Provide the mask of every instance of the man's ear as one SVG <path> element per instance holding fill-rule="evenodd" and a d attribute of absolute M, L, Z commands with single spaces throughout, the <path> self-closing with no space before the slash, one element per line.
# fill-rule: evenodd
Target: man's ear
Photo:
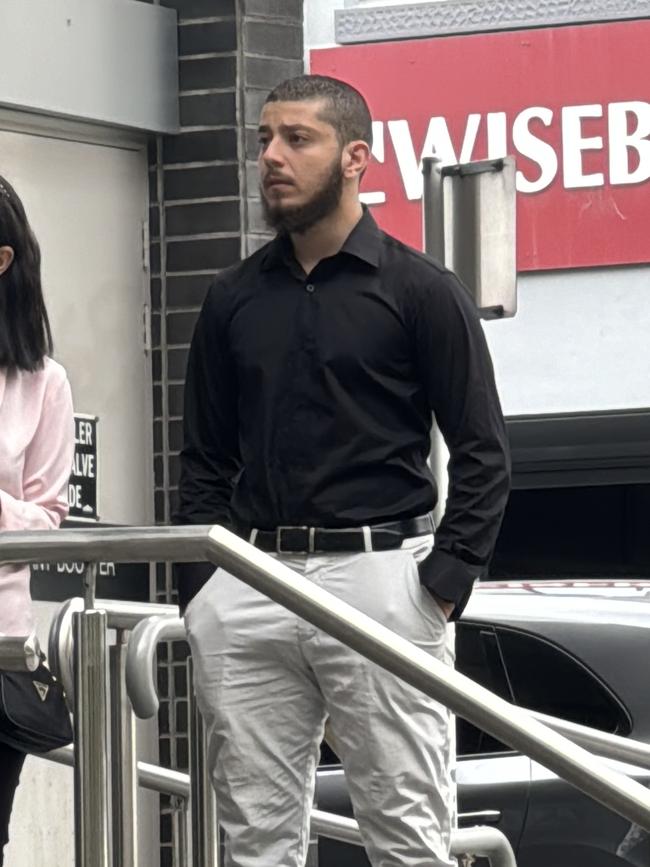
<path fill-rule="evenodd" d="M 0 246 L 0 275 L 6 272 L 14 260 L 14 251 L 12 247 L 8 246 Z"/>
<path fill-rule="evenodd" d="M 351 180 L 356 178 L 359 179 L 366 169 L 370 160 L 370 149 L 367 143 L 361 140 L 356 140 L 347 144 L 344 149 L 343 158 L 343 173 L 344 177 Z"/>

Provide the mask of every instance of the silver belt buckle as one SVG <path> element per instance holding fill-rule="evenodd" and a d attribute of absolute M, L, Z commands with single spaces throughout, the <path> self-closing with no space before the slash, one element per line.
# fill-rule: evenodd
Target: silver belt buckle
<path fill-rule="evenodd" d="M 292 554 L 301 553 L 298 551 L 287 551 L 282 548 L 282 532 L 286 530 L 299 530 L 308 531 L 308 551 L 313 554 L 314 528 L 311 528 L 306 525 L 282 525 L 277 527 L 276 528 L 276 552 L 280 554 Z"/>

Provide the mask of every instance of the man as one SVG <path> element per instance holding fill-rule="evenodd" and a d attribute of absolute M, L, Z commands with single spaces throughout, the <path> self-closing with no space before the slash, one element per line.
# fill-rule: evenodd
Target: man
<path fill-rule="evenodd" d="M 266 216 L 278 237 L 246 260 L 218 276 L 209 291 L 194 334 L 187 373 L 179 521 L 224 524 L 306 577 L 453 665 L 452 629 L 446 621 L 459 615 L 494 546 L 509 488 L 506 436 L 489 357 L 474 303 L 455 277 L 432 260 L 383 233 L 359 201 L 359 182 L 370 160 L 371 118 L 363 97 L 350 86 L 325 76 L 302 76 L 275 87 L 263 107 L 259 129 L 261 194 Z M 227 842 L 226 864 L 241 867 L 299 867 L 305 862 L 315 771 L 325 720 L 328 716 L 369 857 L 374 866 L 448 867 L 452 794 L 449 775 L 450 716 L 446 709 L 219 569 L 186 608 L 186 626 L 195 664 L 195 688 L 209 732 L 211 765 Z M 433 543 L 430 512 L 436 501 L 436 487 L 426 464 L 433 412 L 450 449 L 450 485 L 446 513 Z M 179 593 L 183 606 L 197 588 L 196 569 L 180 571 Z"/>

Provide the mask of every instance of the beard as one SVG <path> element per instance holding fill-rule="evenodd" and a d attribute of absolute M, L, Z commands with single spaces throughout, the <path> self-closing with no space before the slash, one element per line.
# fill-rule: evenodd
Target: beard
<path fill-rule="evenodd" d="M 308 201 L 300 205 L 293 206 L 273 205 L 266 198 L 262 188 L 261 197 L 264 218 L 270 228 L 280 232 L 303 234 L 323 219 L 335 211 L 340 202 L 343 188 L 343 173 L 340 162 L 340 157 L 336 157 L 323 182 Z"/>

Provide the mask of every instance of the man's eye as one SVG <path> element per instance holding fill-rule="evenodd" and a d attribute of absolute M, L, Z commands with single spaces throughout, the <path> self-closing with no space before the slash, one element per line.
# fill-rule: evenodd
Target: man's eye
<path fill-rule="evenodd" d="M 296 134 L 292 134 L 290 137 L 290 142 L 293 144 L 300 144 L 304 143 L 308 140 L 304 135 Z"/>

